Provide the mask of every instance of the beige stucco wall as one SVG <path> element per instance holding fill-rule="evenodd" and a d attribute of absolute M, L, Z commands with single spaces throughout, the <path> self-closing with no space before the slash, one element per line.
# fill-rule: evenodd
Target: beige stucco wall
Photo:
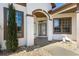
<path fill-rule="evenodd" d="M 2 12 L 1 12 L 0 13 L 0 44 L 2 44 L 3 34 L 3 21 L 2 18 L 3 20 L 2 14 L 3 16 Z M 3 11 L 2 10 L 2 8 L 0 3 L 0 11 Z"/>
<path fill-rule="evenodd" d="M 6 40 L 4 40 L 4 14 L 3 10 L 4 12 L 3 8 L 6 7 L 8 7 L 8 4 L 6 3 L 0 3 L 0 42 L 2 46 L 2 49 L 6 49 L 6 48 L 5 44 Z M 24 13 L 24 38 L 18 38 L 19 47 L 20 46 L 21 46 L 26 44 L 26 8 L 23 6 L 16 4 L 14 4 L 14 6 L 16 10 L 23 11 Z"/>
<path fill-rule="evenodd" d="M 51 4 L 49 3 L 27 3 L 27 14 L 32 14 L 33 11 L 37 9 L 41 9 L 47 11 L 47 13 L 49 9 L 50 11 L 52 8 Z"/>
<path fill-rule="evenodd" d="M 77 36 L 76 34 L 77 44 L 78 49 L 79 47 L 79 12 L 77 10 L 77 21 L 76 25 L 77 23 L 77 29 L 76 27 L 77 34 L 76 32 Z"/>
<path fill-rule="evenodd" d="M 53 36 L 53 39 L 61 39 L 63 35 L 67 35 L 71 40 L 76 40 L 76 13 L 64 13 L 60 14 L 56 14 L 52 15 L 53 18 L 57 18 L 68 17 L 72 17 L 72 34 L 55 34 L 51 35 Z M 52 22 L 53 24 L 53 19 Z"/>

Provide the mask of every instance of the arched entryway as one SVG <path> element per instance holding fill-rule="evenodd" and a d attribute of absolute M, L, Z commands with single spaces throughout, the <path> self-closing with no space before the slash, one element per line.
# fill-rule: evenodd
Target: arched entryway
<path fill-rule="evenodd" d="M 32 11 L 32 15 L 28 14 L 27 15 L 27 46 L 31 46 L 35 44 L 35 42 L 34 42 L 37 37 L 38 39 L 38 37 L 42 40 L 44 41 L 40 41 L 42 42 L 48 40 L 46 41 L 51 41 L 52 39 L 52 20 L 51 22 L 50 17 L 48 13 L 44 10 L 40 9 L 37 9 Z M 45 40 L 43 40 L 44 38 Z"/>
<path fill-rule="evenodd" d="M 32 13 L 34 16 L 34 33 L 35 37 L 47 37 L 47 21 L 49 18 L 49 14 L 45 11 L 41 9 L 37 9 L 32 12 Z"/>
<path fill-rule="evenodd" d="M 44 44 L 50 40 L 48 40 L 49 36 L 48 38 L 50 32 L 47 30 L 51 29 L 49 27 L 49 23 L 50 17 L 48 13 L 44 10 L 40 9 L 37 9 L 32 12 L 32 13 L 34 17 L 34 44 L 37 45 Z"/>

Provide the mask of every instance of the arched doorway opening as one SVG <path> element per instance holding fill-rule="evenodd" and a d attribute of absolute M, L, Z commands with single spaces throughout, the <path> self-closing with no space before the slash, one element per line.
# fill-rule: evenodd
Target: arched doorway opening
<path fill-rule="evenodd" d="M 49 17 L 48 13 L 44 10 L 40 9 L 37 9 L 32 12 L 32 13 L 34 16 L 34 34 L 35 38 L 38 37 L 47 37 L 47 21 L 49 18 Z"/>
<path fill-rule="evenodd" d="M 48 41 L 48 22 L 49 18 L 50 18 L 48 13 L 44 10 L 41 9 L 37 9 L 32 12 L 32 13 L 34 17 L 34 44 L 37 45 L 43 44 L 43 43 Z"/>

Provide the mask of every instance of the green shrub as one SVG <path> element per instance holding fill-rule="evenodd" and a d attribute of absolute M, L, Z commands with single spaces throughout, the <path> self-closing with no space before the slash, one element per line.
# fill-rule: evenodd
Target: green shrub
<path fill-rule="evenodd" d="M 9 9 L 8 22 L 8 35 L 7 33 L 8 37 L 7 36 L 6 44 L 7 50 L 12 51 L 16 51 L 18 47 L 18 41 L 17 37 L 16 24 L 16 12 L 14 6 L 13 8 L 13 4 L 9 4 L 9 8 L 8 11 Z"/>

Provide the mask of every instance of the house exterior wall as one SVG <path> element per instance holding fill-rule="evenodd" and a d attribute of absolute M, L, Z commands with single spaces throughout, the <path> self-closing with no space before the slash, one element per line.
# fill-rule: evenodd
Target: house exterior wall
<path fill-rule="evenodd" d="M 0 20 L 0 43 L 2 46 L 3 36 L 3 25 L 4 27 L 3 22 L 3 15 L 2 17 L 3 13 L 3 10 L 1 6 L 1 3 L 0 5 L 0 17 L 1 15 Z"/>
<path fill-rule="evenodd" d="M 36 16 L 32 14 L 34 10 L 34 11 L 38 9 L 40 9 L 41 11 L 38 11 L 38 12 L 41 12 L 44 13 L 47 16 L 47 20 L 49 20 L 49 17 L 48 14 L 46 14 L 45 12 L 48 12 L 48 10 L 51 10 L 52 8 L 51 4 L 48 3 L 27 3 L 27 14 L 31 15 L 31 16 L 27 16 L 27 20 L 28 22 L 27 23 L 31 24 L 31 25 L 29 25 L 27 24 L 27 46 L 31 46 L 34 45 L 34 32 L 33 31 L 34 30 L 34 27 L 32 25 L 34 25 L 34 19 L 35 17 L 34 18 L 32 16 Z M 29 20 L 31 21 L 29 22 Z M 44 11 L 46 11 L 44 12 Z M 31 27 L 30 27 L 31 26 Z M 29 27 L 29 28 L 28 27 Z M 47 30 L 48 30 L 48 29 Z M 48 34 L 48 33 L 47 33 Z M 31 37 L 31 38 L 30 37 Z"/>
<path fill-rule="evenodd" d="M 79 11 L 77 11 L 77 24 L 76 22 L 77 29 L 76 27 L 77 34 L 76 32 L 77 36 L 76 34 L 77 44 L 78 49 L 79 47 Z"/>
<path fill-rule="evenodd" d="M 5 44 L 6 40 L 4 40 L 4 7 L 8 8 L 8 4 L 6 3 L 0 3 L 0 42 L 2 46 L 2 49 L 6 49 L 6 45 Z M 24 37 L 22 38 L 18 38 L 19 47 L 20 46 L 27 44 L 26 43 L 26 7 L 16 4 L 14 4 L 15 9 L 21 11 L 25 12 L 24 13 Z"/>
<path fill-rule="evenodd" d="M 76 22 L 77 29 L 76 27 L 77 34 L 76 32 L 77 36 L 76 34 L 77 44 L 78 49 L 79 47 L 79 2 L 77 5 L 77 9 L 76 13 L 77 17 L 77 22 L 76 20 L 77 24 Z"/>
<path fill-rule="evenodd" d="M 50 3 L 27 3 L 27 14 L 31 14 L 32 16 L 32 12 L 37 9 L 41 9 L 47 11 L 52 9 L 52 7 Z"/>
<path fill-rule="evenodd" d="M 48 40 L 51 41 L 52 39 L 55 40 L 53 39 L 57 40 L 61 40 L 63 35 L 67 35 L 70 39 L 75 40 L 76 40 L 76 30 L 77 26 L 76 28 L 77 24 L 76 25 L 77 22 L 76 17 L 76 13 L 63 13 L 59 14 L 53 14 L 53 16 L 51 18 L 52 20 L 49 20 L 48 16 L 47 18 L 41 18 L 42 21 L 43 20 L 45 20 L 43 19 L 47 20 L 47 32 Z M 32 15 L 32 12 L 37 9 L 41 9 L 46 11 L 51 10 L 52 6 L 50 4 L 46 3 L 38 3 L 40 4 L 34 3 L 27 3 L 27 7 L 22 6 L 17 4 L 14 4 L 14 6 L 16 10 L 23 11 L 24 13 L 24 37 L 22 38 L 18 38 L 19 47 L 20 46 L 24 46 L 25 45 L 29 46 L 34 45 L 34 21 L 37 20 L 35 21 L 39 20 L 38 21 L 40 20 L 39 18 L 34 19 L 36 18 L 32 16 L 26 16 L 26 14 L 28 14 Z M 53 19 L 56 18 L 62 18 L 63 17 L 72 17 L 72 34 L 54 34 L 53 32 Z M 0 2 L 0 44 L 2 45 L 2 49 L 6 49 L 6 45 L 5 44 L 6 40 L 4 40 L 4 12 L 3 8 L 6 7 L 8 8 L 8 4 L 4 3 L 6 4 L 1 4 Z M 36 29 L 37 27 L 37 33 L 35 37 L 38 36 L 38 22 L 37 23 L 36 21 L 37 25 Z"/>
<path fill-rule="evenodd" d="M 24 37 L 23 38 L 18 38 L 18 43 L 19 43 L 19 46 L 27 45 L 27 46 L 34 45 L 34 38 L 32 38 L 32 40 L 29 40 L 30 36 L 33 36 L 34 37 L 34 32 L 33 31 L 34 29 L 33 28 L 34 28 L 34 26 L 32 26 L 34 22 L 34 18 L 33 17 L 30 18 L 28 16 L 26 17 L 26 12 L 27 14 L 31 14 L 32 15 L 32 13 L 35 9 L 41 9 L 44 10 L 48 12 L 48 10 L 51 10 L 52 8 L 51 4 L 48 3 L 39 3 L 38 5 L 37 3 L 27 3 L 27 7 L 25 7 L 18 4 L 14 4 L 14 6 L 16 10 L 18 10 L 24 12 L 24 24 L 23 25 L 24 25 Z M 1 17 L 0 17 L 0 43 L 2 45 L 2 49 L 6 49 L 6 45 L 5 44 L 6 43 L 6 40 L 4 40 L 4 7 L 8 8 L 8 3 L 0 3 L 0 15 Z M 31 30 L 30 31 L 28 27 L 31 26 L 30 28 Z M 31 25 L 28 25 L 28 24 L 31 24 Z M 27 21 L 30 20 L 30 21 Z M 28 23 L 28 22 L 30 22 Z M 27 28 L 28 28 L 28 29 Z M 32 30 L 33 29 L 33 30 Z M 28 31 L 29 30 L 29 31 Z M 31 31 L 32 31 L 32 32 Z M 28 35 L 27 35 L 28 34 Z M 28 37 L 29 37 L 29 38 Z"/>
<path fill-rule="evenodd" d="M 61 14 L 55 14 L 51 17 L 55 18 L 59 18 L 68 17 L 72 17 L 72 34 L 55 34 L 53 33 L 52 37 L 53 35 L 53 39 L 57 40 L 61 40 L 63 35 L 67 35 L 70 39 L 75 40 L 76 40 L 76 22 L 77 24 L 76 19 L 76 13 L 63 13 Z M 53 19 L 52 22 L 53 24 Z"/>
<path fill-rule="evenodd" d="M 27 44 L 25 45 L 30 46 L 34 45 L 34 17 L 29 17 L 28 15 L 27 20 Z"/>

